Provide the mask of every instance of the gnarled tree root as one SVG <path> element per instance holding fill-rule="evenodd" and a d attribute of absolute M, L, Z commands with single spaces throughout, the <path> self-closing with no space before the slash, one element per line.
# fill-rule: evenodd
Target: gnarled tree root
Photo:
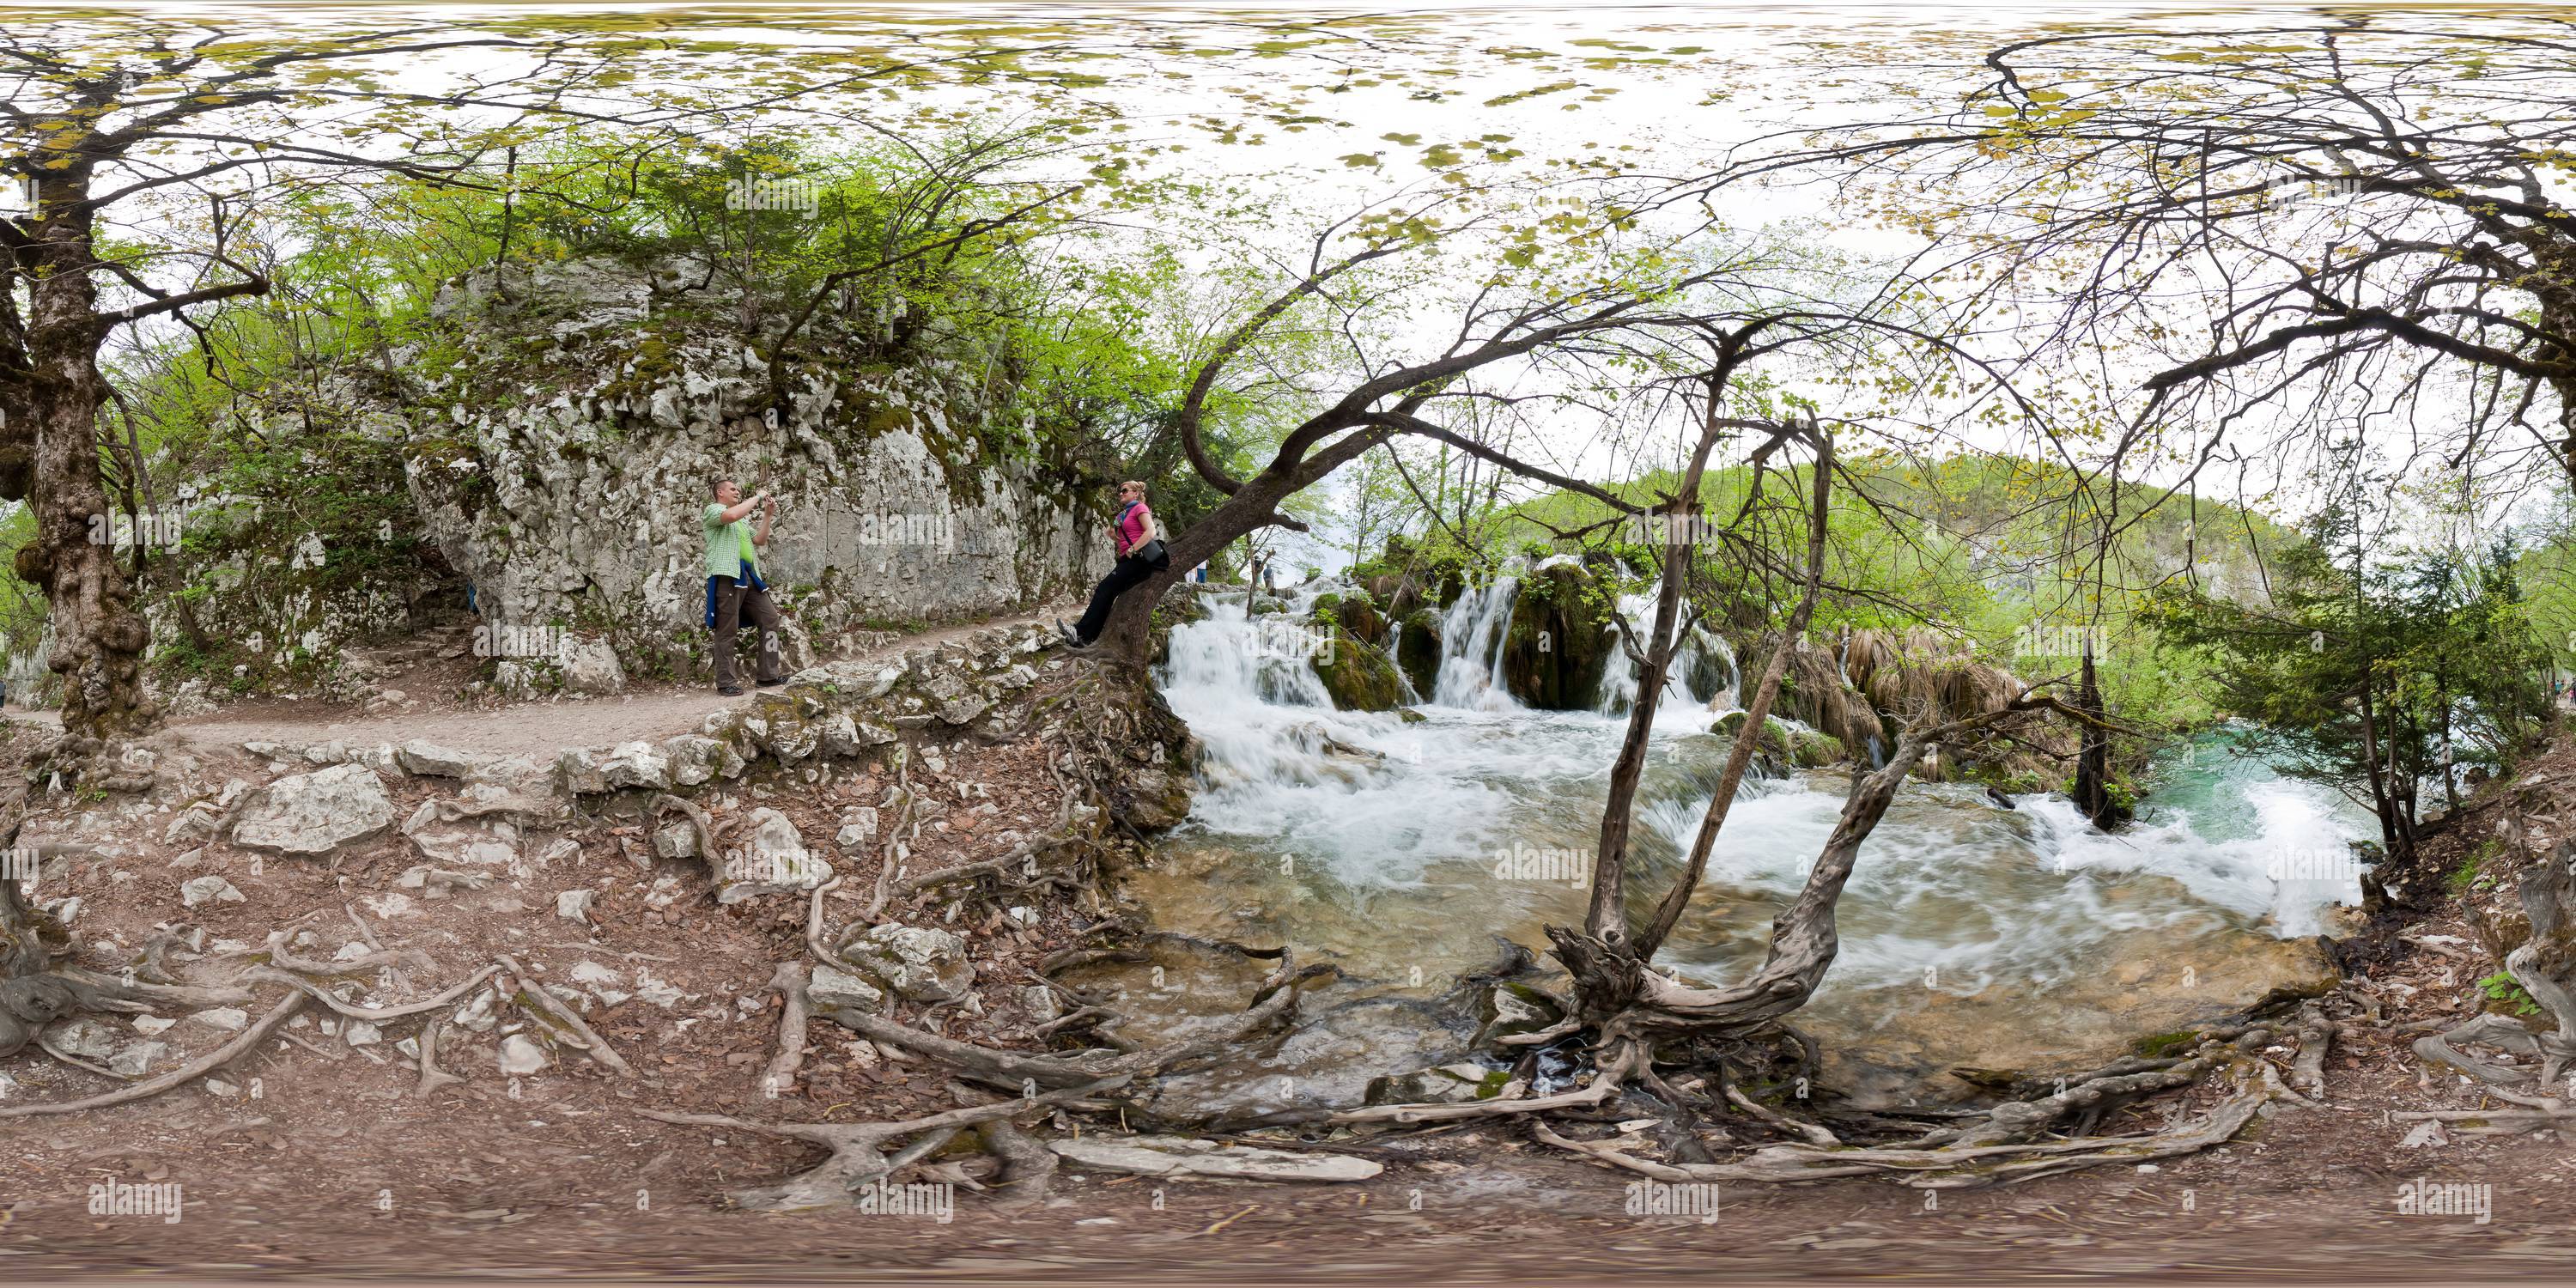
<path fill-rule="evenodd" d="M 2171 1131 L 2118 1136 L 1974 1143 L 1966 1139 L 1928 1146 L 1830 1148 L 1804 1144 L 1772 1145 L 1732 1162 L 1712 1164 L 1669 1164 L 1629 1156 L 1614 1142 L 1588 1142 L 1566 1138 L 1538 1122 L 1532 1126 L 1539 1139 L 1612 1167 L 1669 1182 L 1799 1182 L 1863 1176 L 1888 1176 L 1915 1188 L 1950 1189 L 2016 1183 L 2109 1163 L 2136 1164 L 2193 1153 L 2229 1140 L 2275 1096 L 2264 1078 L 2240 1076 L 2236 1093 L 2194 1124 Z"/>
<path fill-rule="evenodd" d="M 94 1097 L 68 1102 L 0 1107 L 0 1119 L 84 1112 L 145 1099 L 180 1086 L 223 1067 L 251 1052 L 269 1035 L 301 1009 L 307 997 L 296 992 L 222 1046 L 198 1060 L 163 1075 Z"/>
<path fill-rule="evenodd" d="M 775 1099 L 794 1089 L 808 1051 L 807 1029 L 812 1013 L 808 990 L 810 966 L 802 961 L 781 963 L 774 973 L 769 986 L 782 997 L 778 1052 L 766 1066 L 761 1084 L 764 1096 Z"/>
<path fill-rule="evenodd" d="M 424 1027 L 419 1037 L 419 1080 L 412 1093 L 417 1097 L 426 1098 L 445 1086 L 461 1084 L 466 1080 L 460 1075 L 447 1073 L 437 1065 L 437 1043 L 447 1021 L 446 1016 L 432 1018 Z"/>
<path fill-rule="evenodd" d="M 956 1068 L 971 1080 L 1013 1092 L 1030 1088 L 1063 1088 L 1102 1080 L 1145 1076 L 1181 1061 L 1225 1047 L 1286 1017 L 1294 1009 L 1299 973 L 1284 948 L 1276 953 L 1279 964 L 1256 993 L 1252 1006 L 1231 1020 L 1204 1032 L 1161 1046 L 1126 1052 L 1096 1049 L 1069 1055 L 1041 1055 L 996 1049 L 935 1035 L 883 1017 L 846 1008 L 826 1012 L 826 1016 L 876 1042 L 935 1059 Z"/>
<path fill-rule="evenodd" d="M 777 1184 L 736 1191 L 730 1197 L 737 1206 L 751 1210 L 774 1211 L 854 1206 L 854 1191 L 878 1182 L 945 1145 L 962 1128 L 986 1126 L 1032 1109 L 1073 1102 L 1125 1084 L 1129 1078 L 1121 1076 L 1035 1096 L 954 1110 L 904 1122 L 853 1124 L 768 1124 L 725 1116 L 639 1111 L 647 1118 L 676 1125 L 720 1127 L 799 1140 L 829 1148 L 831 1155 L 821 1164 Z M 884 1147 L 908 1137 L 920 1138 L 889 1156 Z M 1013 1165 L 1009 1155 L 1004 1155 L 1006 1169 Z"/>

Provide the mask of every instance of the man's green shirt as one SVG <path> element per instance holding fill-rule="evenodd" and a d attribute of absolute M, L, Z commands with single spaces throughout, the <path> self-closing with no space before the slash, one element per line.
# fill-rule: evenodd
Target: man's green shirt
<path fill-rule="evenodd" d="M 747 567 L 755 576 L 760 573 L 756 545 L 753 541 L 750 514 L 727 524 L 721 518 L 727 506 L 711 501 L 701 516 L 706 545 L 706 575 L 740 579 Z"/>

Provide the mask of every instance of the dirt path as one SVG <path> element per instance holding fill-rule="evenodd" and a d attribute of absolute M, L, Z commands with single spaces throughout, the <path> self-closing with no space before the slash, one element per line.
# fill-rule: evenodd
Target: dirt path
<path fill-rule="evenodd" d="M 458 709 L 365 715 L 344 707 L 273 701 L 242 705 L 168 726 L 178 736 L 199 746 L 236 748 L 246 741 L 313 742 L 338 741 L 360 746 L 422 739 L 458 750 L 503 755 L 548 755 L 565 748 L 602 746 L 633 740 L 656 740 L 699 729 L 707 716 L 751 700 L 757 689 L 735 698 L 721 697 L 709 687 L 656 687 L 615 697 L 556 699 L 515 703 L 491 709 Z M 1051 624 L 1066 606 L 1052 603 L 1030 613 L 972 621 L 902 636 L 877 648 L 835 661 L 864 661 L 895 657 L 916 647 L 946 643 L 991 626 Z"/>

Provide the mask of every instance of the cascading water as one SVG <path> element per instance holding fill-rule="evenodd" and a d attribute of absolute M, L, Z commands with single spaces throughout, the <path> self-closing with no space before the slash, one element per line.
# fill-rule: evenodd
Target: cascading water
<path fill-rule="evenodd" d="M 1579 924 L 1607 775 L 1627 722 L 1595 712 L 1529 712 L 1504 695 L 1492 671 L 1512 588 L 1486 588 L 1449 610 L 1440 685 L 1414 716 L 1336 711 L 1303 662 L 1275 647 L 1313 602 L 1310 594 L 1268 626 L 1237 596 L 1211 596 L 1208 619 L 1175 629 L 1161 687 L 1204 744 L 1202 794 L 1134 886 L 1162 927 L 1200 938 L 1280 945 L 1339 963 L 1348 982 L 1301 1057 L 1272 1051 L 1236 1072 L 1296 1076 L 1318 1104 L 1357 1095 L 1340 1070 L 1393 1072 L 1461 1054 L 1458 1017 L 1433 1004 L 1451 980 L 1491 961 L 1495 934 L 1538 947 L 1544 924 Z M 1838 913 L 1842 953 L 1799 1023 L 1869 1062 L 1844 1068 L 1845 1082 L 1888 1097 L 1963 1094 L 1937 1072 L 1953 1064 L 2026 1068 L 2091 1060 L 2139 1035 L 2205 1019 L 2306 975 L 2321 905 L 2358 897 L 2353 879 L 2301 879 L 2330 867 L 2365 821 L 2343 802 L 2227 753 L 2223 739 L 2206 739 L 2163 784 L 2136 826 L 2116 836 L 2095 833 L 2059 798 L 2027 794 L 2015 812 L 1994 807 L 1975 784 L 1909 784 L 1870 839 Z M 1831 768 L 1745 784 L 1690 913 L 1660 959 L 1670 970 L 1711 982 L 1737 978 L 1759 960 L 1770 918 L 1796 891 L 1843 805 L 1849 773 Z M 1713 717 L 1687 694 L 1659 705 L 1639 800 L 1634 861 L 1652 885 L 1672 870 L 1706 806 L 1727 743 L 1707 731 Z M 1193 1103 L 1258 1103 L 1260 1094 L 1210 1072 Z M 1129 990 L 1118 1009 L 1181 1005 Z M 2326 860 L 2291 872 L 2282 855 Z M 1223 987 L 1197 990 L 1234 1006 Z"/>
<path fill-rule="evenodd" d="M 1492 711 L 1512 711 L 1522 709 L 1505 684 L 1503 651 L 1520 583 L 1516 567 L 1507 566 L 1507 571 L 1486 586 L 1463 593 L 1443 615 L 1442 632 L 1443 648 L 1431 701 L 1437 705 Z"/>
<path fill-rule="evenodd" d="M 1672 656 L 1658 713 L 1675 707 L 1688 711 L 1725 711 L 1737 707 L 1740 676 L 1733 650 L 1722 637 L 1694 626 L 1685 631 Z M 1624 716 L 1635 703 L 1639 676 L 1635 662 L 1613 638 L 1595 712 L 1608 716 Z M 1652 630 L 1656 601 L 1652 594 L 1636 593 L 1621 596 L 1615 608 L 1643 649 Z M 1704 699 L 1694 689 L 1690 680 L 1713 660 L 1724 663 L 1727 679 Z M 1615 636 L 1617 627 L 1608 628 Z"/>

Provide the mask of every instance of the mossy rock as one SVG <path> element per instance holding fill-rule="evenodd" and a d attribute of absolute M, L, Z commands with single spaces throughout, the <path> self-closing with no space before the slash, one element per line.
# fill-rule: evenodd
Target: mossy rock
<path fill-rule="evenodd" d="M 1799 768 L 1817 768 L 1837 763 L 1847 758 L 1849 753 L 1840 740 L 1819 731 L 1804 729 L 1793 729 L 1776 718 L 1766 716 L 1758 750 L 1774 759 Z M 1732 739 L 1744 729 L 1747 713 L 1739 710 L 1725 713 L 1714 723 L 1711 732 Z"/>
<path fill-rule="evenodd" d="M 1791 734 L 1789 740 L 1789 761 L 1800 768 L 1817 768 L 1835 763 L 1845 758 L 1847 753 L 1840 740 L 1817 731 L 1799 731 Z"/>
<path fill-rule="evenodd" d="M 1531 575 L 1516 598 L 1502 653 L 1502 670 L 1507 689 L 1524 705 L 1541 710 L 1588 710 L 1597 703 L 1612 648 L 1618 647 L 1610 624 L 1611 600 L 1596 587 L 1590 574 L 1575 564 L 1556 564 Z"/>
<path fill-rule="evenodd" d="M 1440 615 L 1429 608 L 1421 608 L 1402 619 L 1402 629 L 1397 639 L 1395 661 L 1418 694 L 1427 698 L 1435 691 L 1442 648 Z"/>
<path fill-rule="evenodd" d="M 1394 665 L 1381 650 L 1339 633 L 1332 636 L 1329 647 L 1314 660 L 1314 670 L 1323 682 L 1337 709 L 1378 712 L 1395 709 L 1403 699 L 1403 684 Z"/>
<path fill-rule="evenodd" d="M 1339 597 L 1330 612 L 1332 621 L 1342 631 L 1380 649 L 1384 649 L 1390 629 L 1387 620 L 1367 598 L 1359 596 Z"/>

